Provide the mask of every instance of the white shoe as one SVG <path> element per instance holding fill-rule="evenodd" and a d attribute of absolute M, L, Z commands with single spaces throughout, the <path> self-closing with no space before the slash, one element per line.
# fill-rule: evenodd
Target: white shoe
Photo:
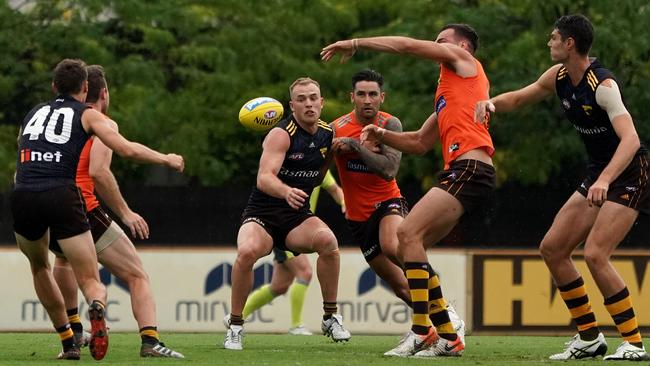
<path fill-rule="evenodd" d="M 461 343 L 465 344 L 465 334 L 466 330 L 465 327 L 465 323 L 460 317 L 452 305 L 448 304 L 447 307 L 447 311 L 453 327 L 457 334 L 461 339 Z"/>
<path fill-rule="evenodd" d="M 438 343 L 439 337 L 434 327 L 430 327 L 430 332 L 426 335 L 419 335 L 410 330 L 400 341 L 396 347 L 384 353 L 384 356 L 407 357 L 412 356 L 422 350 L 430 347 Z"/>
<path fill-rule="evenodd" d="M 623 341 L 619 346 L 614 354 L 610 355 L 604 357 L 604 360 L 626 360 L 637 361 L 650 360 L 650 357 L 646 351 L 644 347 L 642 348 L 637 347 L 631 344 L 627 341 Z"/>
<path fill-rule="evenodd" d="M 84 329 L 82 333 L 75 333 L 74 335 L 75 341 L 79 347 L 84 348 L 82 347 L 87 347 L 90 343 L 91 337 L 91 333 Z"/>
<path fill-rule="evenodd" d="M 228 314 L 224 316 L 223 320 L 223 324 L 226 329 L 229 329 L 230 327 L 230 320 L 231 316 L 229 312 Z"/>
<path fill-rule="evenodd" d="M 149 344 L 142 344 L 140 351 L 140 357 L 145 357 L 176 358 L 181 359 L 185 358 L 184 355 L 165 346 L 164 342 L 159 342 L 153 345 Z"/>
<path fill-rule="evenodd" d="M 224 344 L 225 349 L 236 350 L 243 350 L 242 344 L 243 336 L 244 336 L 243 331 L 243 327 L 236 325 L 230 325 L 225 337 Z"/>
<path fill-rule="evenodd" d="M 337 314 L 333 314 L 330 319 L 322 321 L 321 329 L 324 335 L 332 338 L 332 340 L 336 342 L 347 341 L 351 338 L 350 332 L 343 327 L 341 315 Z"/>
<path fill-rule="evenodd" d="M 603 334 L 599 333 L 597 339 L 590 341 L 583 341 L 577 333 L 570 341 L 565 344 L 567 346 L 564 352 L 556 354 L 550 356 L 549 359 L 554 360 L 560 360 L 579 359 L 591 357 L 604 356 L 607 350 L 607 344 Z"/>
<path fill-rule="evenodd" d="M 455 341 L 450 341 L 441 337 L 437 342 L 429 347 L 422 350 L 418 352 L 412 356 L 420 358 L 437 357 L 457 357 L 462 356 L 465 348 L 464 343 L 459 335 Z"/>
<path fill-rule="evenodd" d="M 296 327 L 289 328 L 288 333 L 288 334 L 293 335 L 310 336 L 314 334 L 308 330 L 304 325 L 300 325 Z"/>

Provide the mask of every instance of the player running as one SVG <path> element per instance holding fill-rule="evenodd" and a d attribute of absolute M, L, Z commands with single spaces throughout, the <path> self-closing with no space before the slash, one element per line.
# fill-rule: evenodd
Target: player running
<path fill-rule="evenodd" d="M 83 200 L 74 180 L 81 151 L 89 137 L 94 134 L 101 138 L 107 146 L 120 155 L 144 162 L 163 164 L 180 171 L 184 168 L 183 157 L 173 154 L 162 154 L 147 147 L 127 140 L 109 126 L 111 121 L 98 111 L 88 108 L 84 103 L 88 90 L 86 64 L 80 60 L 65 59 L 57 64 L 53 74 L 53 88 L 57 94 L 53 100 L 37 105 L 27 114 L 20 128 L 15 185 L 11 197 L 11 205 L 16 239 L 19 247 L 29 260 L 36 293 L 47 312 L 61 340 L 65 359 L 80 359 L 80 353 L 67 317 L 63 297 L 53 277 L 47 253 L 50 236 L 58 240 L 62 250 L 72 267 L 78 284 L 89 306 L 89 316 L 91 323 L 90 351 L 93 358 L 99 360 L 104 358 L 108 349 L 108 334 L 105 322 L 106 289 L 100 281 L 97 266 L 97 259 Z"/>
<path fill-rule="evenodd" d="M 140 357 L 160 357 L 185 358 L 182 354 L 168 348 L 161 342 L 156 323 L 155 302 L 149 279 L 133 244 L 119 226 L 104 211 L 95 195 L 95 187 L 102 199 L 121 219 L 129 228 L 132 235 L 141 239 L 148 239 L 149 229 L 147 223 L 142 217 L 131 210 L 120 193 L 119 187 L 110 169 L 112 151 L 99 139 L 91 136 L 82 150 L 77 169 L 76 182 L 83 196 L 97 255 L 98 261 L 120 280 L 127 284 L 131 298 L 133 313 L 139 327 L 141 340 Z M 65 300 L 67 314 L 78 345 L 83 347 L 86 342 L 82 324 L 78 312 L 77 285 L 71 268 L 56 239 L 52 238 L 50 242 L 50 250 L 56 254 L 53 274 Z M 106 115 L 108 111 L 110 97 L 103 67 L 91 64 L 88 68 L 88 92 L 85 105 Z M 117 131 L 118 125 L 111 120 L 111 128 Z"/>

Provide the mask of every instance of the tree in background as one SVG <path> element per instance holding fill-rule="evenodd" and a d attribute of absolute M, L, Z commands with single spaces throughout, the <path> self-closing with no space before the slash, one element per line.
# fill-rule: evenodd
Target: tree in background
<path fill-rule="evenodd" d="M 389 0 L 271 0 L 265 1 L 241 0 L 185 1 L 181 0 L 121 1 L 12 0 L 0 4 L 0 92 L 0 188 L 9 188 L 15 165 L 15 137 L 20 119 L 33 104 L 52 93 L 42 81 L 49 79 L 52 67 L 63 57 L 75 57 L 104 65 L 111 78 L 114 119 L 121 121 L 121 133 L 163 151 L 177 151 L 186 156 L 189 184 L 214 185 L 250 183 L 254 179 L 261 138 L 243 129 L 237 122 L 237 114 L 243 102 L 264 94 L 288 103 L 287 85 L 300 76 L 309 76 L 319 81 L 326 99 L 323 117 L 329 120 L 350 110 L 348 76 L 366 66 L 383 72 L 391 98 L 384 108 L 401 119 L 406 130 L 416 129 L 431 112 L 438 71 L 428 62 L 385 54 L 363 53 L 345 65 L 320 63 L 319 50 L 333 40 L 383 34 L 398 34 L 431 39 L 443 24 L 461 21 L 475 26 L 482 40 L 477 55 L 483 62 L 492 84 L 492 94 L 524 85 L 551 65 L 546 46 L 550 26 L 559 15 L 580 11 L 592 19 L 598 35 L 592 53 L 615 70 L 642 140 L 650 140 L 647 110 L 641 107 L 650 99 L 650 39 L 644 36 L 644 25 L 650 24 L 650 7 L 645 0 L 631 0 L 612 6 L 608 0 L 589 1 L 549 0 L 543 2 L 507 0 L 473 1 L 414 0 L 400 3 Z M 548 105 L 494 118 L 491 126 L 497 152 L 494 158 L 500 181 L 545 185 L 562 165 L 579 166 L 583 157 L 580 144 L 555 102 Z M 401 181 L 416 181 L 428 188 L 442 163 L 436 148 L 427 159 L 404 156 L 400 173 Z M 152 173 L 118 158 L 114 167 L 120 180 L 131 183 L 166 184 L 164 179 L 151 179 Z"/>

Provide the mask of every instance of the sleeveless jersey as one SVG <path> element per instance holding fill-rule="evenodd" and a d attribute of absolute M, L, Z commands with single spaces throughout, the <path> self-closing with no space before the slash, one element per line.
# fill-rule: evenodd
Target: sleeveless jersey
<path fill-rule="evenodd" d="M 278 123 L 275 128 L 283 129 L 290 136 L 290 145 L 277 176 L 281 181 L 291 187 L 298 188 L 311 195 L 313 189 L 320 184 L 324 176 L 325 158 L 331 146 L 333 135 L 332 129 L 324 122 L 319 120 L 317 132 L 313 135 L 304 130 L 294 119 L 292 115 Z M 268 195 L 255 186 L 249 199 L 249 205 L 253 206 L 290 208 L 286 200 Z M 310 210 L 308 201 L 301 209 Z"/>
<path fill-rule="evenodd" d="M 435 108 L 438 118 L 438 125 L 443 157 L 445 165 L 444 169 L 448 169 L 451 162 L 464 153 L 479 148 L 485 149 L 486 153 L 491 156 L 495 153 L 491 137 L 488 131 L 488 123 L 474 123 L 474 111 L 476 103 L 481 100 L 489 99 L 489 82 L 479 61 L 475 60 L 478 74 L 472 77 L 463 78 L 442 64 L 435 99 Z"/>
<path fill-rule="evenodd" d="M 387 181 L 371 171 L 357 153 L 336 155 L 335 160 L 346 203 L 346 218 L 355 221 L 367 221 L 381 202 L 394 198 L 401 198 L 401 193 L 395 179 Z M 352 112 L 337 119 L 333 124 L 336 137 L 350 137 L 358 140 L 364 125 L 359 123 L 354 112 Z M 380 111 L 373 124 L 383 128 L 392 115 Z"/>
<path fill-rule="evenodd" d="M 610 162 L 619 144 L 620 140 L 613 127 L 606 111 L 601 108 L 596 101 L 596 90 L 600 83 L 606 79 L 616 80 L 612 73 L 602 65 L 594 58 L 577 86 L 573 86 L 567 70 L 563 65 L 558 71 L 555 84 L 556 90 L 567 118 L 578 132 L 586 148 L 590 167 L 600 171 Z M 637 154 L 644 153 L 647 149 L 642 145 Z"/>
<path fill-rule="evenodd" d="M 82 150 L 77 169 L 76 184 L 80 189 L 83 197 L 85 201 L 86 209 L 88 213 L 100 205 L 94 192 L 94 182 L 89 173 L 90 153 L 94 141 L 94 137 L 90 137 L 87 141 Z"/>
<path fill-rule="evenodd" d="M 74 185 L 80 153 L 89 136 L 82 127 L 81 116 L 88 106 L 67 95 L 60 95 L 50 102 L 39 104 L 28 113 L 21 126 L 17 161 L 15 191 L 43 191 L 66 185 Z"/>

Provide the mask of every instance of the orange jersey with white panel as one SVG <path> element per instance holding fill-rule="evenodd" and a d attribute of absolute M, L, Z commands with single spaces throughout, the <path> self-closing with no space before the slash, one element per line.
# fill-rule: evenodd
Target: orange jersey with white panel
<path fill-rule="evenodd" d="M 346 203 L 346 219 L 356 221 L 367 221 L 380 203 L 393 198 L 401 198 L 401 193 L 395 179 L 387 181 L 371 171 L 357 153 L 335 154 L 335 160 Z M 355 112 L 351 112 L 337 119 L 332 125 L 335 132 L 335 137 L 347 137 L 359 139 L 364 125 L 358 122 Z M 383 128 L 393 115 L 379 111 L 373 124 Z"/>
<path fill-rule="evenodd" d="M 437 114 L 439 132 L 445 166 L 444 169 L 448 169 L 450 164 L 459 156 L 469 151 L 479 148 L 484 149 L 488 155 L 492 156 L 494 152 L 493 142 L 488 131 L 488 121 L 481 123 L 474 123 L 474 109 L 478 101 L 489 99 L 489 83 L 480 61 L 476 60 L 477 75 L 470 77 L 461 77 L 441 63 L 441 71 L 435 98 L 435 110 Z"/>
<path fill-rule="evenodd" d="M 95 137 L 91 137 L 87 141 L 82 150 L 77 168 L 76 180 L 76 184 L 81 191 L 85 202 L 87 213 L 99 206 L 99 202 L 94 193 L 94 182 L 89 173 L 90 153 L 93 143 Z"/>

